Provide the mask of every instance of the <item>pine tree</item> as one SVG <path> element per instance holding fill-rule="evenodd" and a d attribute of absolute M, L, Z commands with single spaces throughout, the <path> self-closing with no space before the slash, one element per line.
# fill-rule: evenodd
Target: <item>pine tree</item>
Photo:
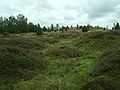
<path fill-rule="evenodd" d="M 82 32 L 88 32 L 89 28 L 88 30 L 87 26 L 85 26 L 82 28 Z"/>
<path fill-rule="evenodd" d="M 43 35 L 42 29 L 41 28 L 39 23 L 38 26 L 37 35 Z"/>
<path fill-rule="evenodd" d="M 51 31 L 54 31 L 54 26 L 55 25 L 51 24 Z"/>
<path fill-rule="evenodd" d="M 59 28 L 59 24 L 56 24 L 57 30 L 58 32 Z"/>
<path fill-rule="evenodd" d="M 76 28 L 77 29 L 79 29 L 79 25 L 77 23 Z"/>
<path fill-rule="evenodd" d="M 118 22 L 115 26 L 115 30 L 120 30 L 120 26 Z"/>

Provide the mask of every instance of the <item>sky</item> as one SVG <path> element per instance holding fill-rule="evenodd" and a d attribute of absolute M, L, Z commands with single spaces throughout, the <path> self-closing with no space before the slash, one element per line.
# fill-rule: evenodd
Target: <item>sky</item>
<path fill-rule="evenodd" d="M 43 26 L 44 25 L 48 26 L 52 24 L 67 25 L 77 25 L 75 24 L 84 25 L 89 24 L 94 25 L 98 25 L 104 27 L 108 26 L 111 27 L 114 25 L 112 24 L 120 21 L 120 0 L 0 0 L 0 16 L 4 17 L 15 16 L 19 14 L 23 14 L 24 15 L 28 18 L 29 22 L 32 22 L 36 24 L 39 23 Z"/>

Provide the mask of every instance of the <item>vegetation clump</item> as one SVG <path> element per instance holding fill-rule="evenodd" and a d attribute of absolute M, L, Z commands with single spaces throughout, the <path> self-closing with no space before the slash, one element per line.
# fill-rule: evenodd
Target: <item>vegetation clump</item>
<path fill-rule="evenodd" d="M 107 82 L 103 77 L 99 77 L 95 78 L 89 81 L 84 85 L 83 86 L 81 89 L 82 90 L 116 90 L 111 84 L 108 80 Z"/>
<path fill-rule="evenodd" d="M 93 72 L 94 77 L 95 76 L 102 75 L 106 74 L 115 76 L 115 75 L 119 74 L 118 71 L 120 71 L 120 67 L 119 69 L 120 65 L 120 49 L 112 49 L 114 50 L 110 50 L 106 51 L 101 55 L 99 63 L 97 64 L 95 70 Z"/>
<path fill-rule="evenodd" d="M 44 43 L 39 42 L 33 39 L 29 38 L 29 39 L 25 37 L 24 38 L 20 38 L 16 37 L 16 38 L 11 37 L 5 38 L 1 37 L 3 38 L 0 38 L 0 81 L 1 79 L 0 84 L 3 85 L 11 84 L 19 82 L 22 80 L 29 80 L 31 79 L 47 67 L 47 60 L 42 57 L 42 53 L 40 52 L 36 52 L 37 47 L 39 50 L 45 48 L 43 47 L 47 47 L 44 45 Z M 44 46 L 41 47 L 41 44 Z"/>
<path fill-rule="evenodd" d="M 82 29 L 82 32 L 88 32 L 89 30 L 90 29 L 86 26 L 85 25 Z"/>
<path fill-rule="evenodd" d="M 79 57 L 83 55 L 83 52 L 82 52 L 78 50 L 73 48 L 63 49 L 59 48 L 59 49 L 50 50 L 49 52 L 51 55 L 58 56 L 66 58 L 72 58 Z"/>
<path fill-rule="evenodd" d="M 4 36 L 9 36 L 9 33 L 8 32 L 4 32 L 3 35 Z"/>
<path fill-rule="evenodd" d="M 36 32 L 37 35 L 43 35 L 43 32 L 39 24 L 38 25 L 38 30 Z"/>
<path fill-rule="evenodd" d="M 47 60 L 45 60 L 41 57 L 39 55 L 39 58 L 35 58 L 37 57 L 33 54 L 31 54 L 35 52 L 31 52 L 31 53 L 27 51 L 24 49 L 22 49 L 18 47 L 3 47 L 1 48 L 0 49 L 0 76 L 2 77 L 6 77 L 6 79 L 9 78 L 13 77 L 13 79 L 17 79 L 18 80 L 23 79 L 27 80 L 32 78 L 32 77 L 39 72 L 37 71 L 46 67 L 45 65 L 46 61 Z"/>
<path fill-rule="evenodd" d="M 104 49 L 115 48 L 119 48 L 119 42 L 120 41 L 116 38 L 120 38 L 119 35 L 120 35 L 119 31 L 113 31 L 105 32 L 101 31 L 98 31 L 94 32 L 90 32 L 86 33 L 79 37 L 77 41 L 78 41 L 76 44 L 77 47 L 83 47 L 87 49 L 99 50 L 103 50 L 104 52 Z M 117 44 L 116 42 L 118 42 Z M 114 44 L 114 43 L 116 43 L 116 44 Z M 113 47 L 113 43 L 114 45 Z"/>

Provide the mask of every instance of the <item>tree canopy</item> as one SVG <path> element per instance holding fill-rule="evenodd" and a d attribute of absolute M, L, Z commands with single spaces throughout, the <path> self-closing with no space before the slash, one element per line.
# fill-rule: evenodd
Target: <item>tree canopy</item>
<path fill-rule="evenodd" d="M 13 16 L 11 16 L 8 18 L 6 18 L 0 17 L 0 33 L 2 33 L 6 32 L 14 34 L 21 33 L 32 32 L 36 32 L 41 29 L 39 26 L 40 25 L 36 25 L 31 22 L 28 23 L 28 19 L 22 14 L 18 14 L 20 15 L 17 15 L 17 17 Z"/>

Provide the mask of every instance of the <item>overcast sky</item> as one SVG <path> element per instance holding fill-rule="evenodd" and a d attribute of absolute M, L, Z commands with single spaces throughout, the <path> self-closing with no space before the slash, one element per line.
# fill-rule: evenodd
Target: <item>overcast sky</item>
<path fill-rule="evenodd" d="M 26 15 L 24 16 L 28 17 L 28 20 L 34 23 L 39 23 L 42 25 L 50 25 L 51 23 L 56 24 L 64 25 L 79 24 L 88 24 L 104 26 L 104 27 L 108 25 L 112 27 L 112 23 L 120 21 L 120 0 L 0 0 L 0 16 L 7 17 L 11 15 L 16 15 L 20 13 Z"/>

